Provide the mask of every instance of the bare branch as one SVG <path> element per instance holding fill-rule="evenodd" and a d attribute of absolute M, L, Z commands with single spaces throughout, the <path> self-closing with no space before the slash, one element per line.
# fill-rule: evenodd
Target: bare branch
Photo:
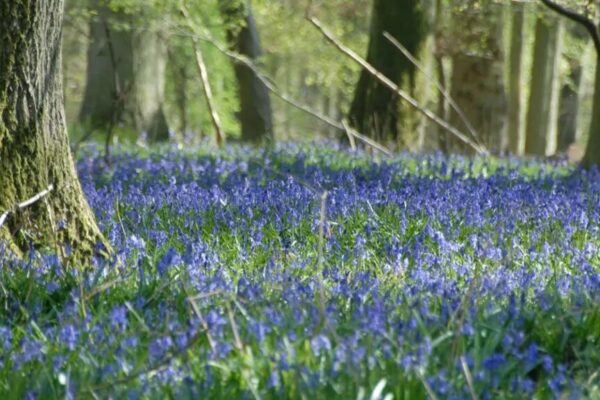
<path fill-rule="evenodd" d="M 383 32 L 383 36 L 395 47 L 428 79 L 433 83 L 448 103 L 455 111 L 471 135 L 471 138 L 479 144 L 478 134 L 462 110 L 450 95 L 443 85 L 437 80 L 432 77 L 418 61 L 397 39 L 387 32 Z"/>
<path fill-rule="evenodd" d="M 178 32 L 178 34 L 198 39 L 209 43 L 222 53 L 233 60 L 235 62 L 240 63 L 251 69 L 256 76 L 265 86 L 272 93 L 286 103 L 310 115 L 324 123 L 332 127 L 351 135 L 367 145 L 389 156 L 393 153 L 384 146 L 369 138 L 353 129 L 345 129 L 343 122 L 339 122 L 310 108 L 279 89 L 272 79 L 260 70 L 254 62 L 247 57 L 243 55 L 228 49 L 213 38 L 205 35 L 193 34 Z"/>
<path fill-rule="evenodd" d="M 401 89 L 401 88 L 352 50 L 343 44 L 328 30 L 323 25 L 316 17 L 312 16 L 307 12 L 306 18 L 329 42 L 341 52 L 350 58 L 356 63 L 363 67 L 366 71 L 399 96 L 413 108 L 438 125 L 472 148 L 479 154 L 489 154 L 486 148 L 474 142 L 466 135 L 430 110 L 420 105 L 417 100 Z"/>
<path fill-rule="evenodd" d="M 51 183 L 46 189 L 40 192 L 34 196 L 20 203 L 16 204 L 13 208 L 8 210 L 1 215 L 0 216 L 0 227 L 2 227 L 5 222 L 10 215 L 10 214 L 28 207 L 37 202 L 44 197 L 54 190 L 54 187 Z"/>
<path fill-rule="evenodd" d="M 541 0 L 547 7 L 561 15 L 583 26 L 590 34 L 594 43 L 598 56 L 600 56 L 600 30 L 593 20 L 580 13 L 554 2 L 550 0 Z"/>

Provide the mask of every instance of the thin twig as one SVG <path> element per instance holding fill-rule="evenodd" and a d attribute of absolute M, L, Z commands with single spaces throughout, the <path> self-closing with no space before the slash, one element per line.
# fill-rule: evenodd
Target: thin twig
<path fill-rule="evenodd" d="M 234 337 L 234 341 L 237 349 L 241 351 L 242 349 L 243 351 L 244 346 L 241 340 L 238 327 L 235 321 L 231 307 L 229 303 L 227 301 L 226 305 L 228 316 Z"/>
<path fill-rule="evenodd" d="M 472 400 L 478 400 L 478 396 L 476 394 L 474 387 L 473 378 L 465 358 L 466 357 L 462 356 L 460 358 L 461 365 L 467 382 L 467 384 Z"/>
<path fill-rule="evenodd" d="M 89 300 L 98 294 L 107 290 L 114 286 L 118 283 L 123 281 L 124 280 L 120 277 L 104 283 L 98 286 L 93 287 L 90 291 L 87 292 L 83 298 L 85 301 Z"/>
<path fill-rule="evenodd" d="M 438 400 L 438 399 L 435 393 L 431 387 L 422 374 L 419 374 L 419 378 L 421 381 L 430 399 L 431 400 Z"/>
<path fill-rule="evenodd" d="M 356 63 L 363 67 L 366 71 L 408 103 L 413 108 L 438 125 L 472 148 L 479 154 L 489 154 L 486 148 L 474 142 L 458 129 L 438 116 L 430 110 L 420 105 L 418 101 L 404 91 L 395 83 L 385 76 L 372 65 L 352 50 L 343 44 L 321 23 L 321 21 L 307 12 L 306 18 L 323 36 L 330 43 L 341 52 L 350 58 Z"/>
<path fill-rule="evenodd" d="M 216 345 L 210 333 L 209 328 L 207 323 L 203 317 L 201 312 L 195 300 L 189 296 L 188 295 L 187 300 L 190 304 L 194 312 L 199 319 L 200 322 L 205 332 L 207 339 L 212 350 L 214 351 L 216 347 Z"/>
<path fill-rule="evenodd" d="M 213 97 L 207 69 L 197 38 L 192 36 L 193 49 L 195 54 L 196 64 L 201 78 L 204 93 L 213 125 L 215 129 L 215 137 L 216 143 L 219 147 L 224 144 L 225 136 L 222 128 L 221 123 Z M 193 30 L 194 27 L 186 7 L 183 3 L 180 8 L 180 12 L 186 21 L 189 28 Z"/>
<path fill-rule="evenodd" d="M 418 61 L 397 39 L 387 32 L 382 33 L 385 38 L 405 56 L 427 79 L 435 85 L 437 89 L 448 103 L 455 111 L 471 135 L 471 138 L 479 144 L 478 134 L 464 113 L 445 88 L 439 81 L 432 77 Z"/>
<path fill-rule="evenodd" d="M 10 215 L 10 214 L 23 209 L 30 206 L 46 196 L 55 189 L 51 183 L 46 189 L 40 192 L 34 196 L 14 206 L 13 208 L 6 211 L 0 216 L 0 227 L 2 227 L 5 222 Z"/>

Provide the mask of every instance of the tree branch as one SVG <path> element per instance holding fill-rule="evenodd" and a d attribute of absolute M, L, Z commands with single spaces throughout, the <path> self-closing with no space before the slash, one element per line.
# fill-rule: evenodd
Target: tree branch
<path fill-rule="evenodd" d="M 50 193 L 55 188 L 51 183 L 46 189 L 40 192 L 34 196 L 22 202 L 17 204 L 13 207 L 5 212 L 0 216 L 0 227 L 2 227 L 5 222 L 10 214 L 28 207 L 37 202 L 44 197 Z"/>
<path fill-rule="evenodd" d="M 387 32 L 383 32 L 383 36 L 407 58 L 431 83 L 433 83 L 440 93 L 460 118 L 469 132 L 472 140 L 479 144 L 482 144 L 479 140 L 479 135 L 462 110 L 454 100 L 445 88 L 439 81 L 432 77 L 413 55 L 409 52 L 407 48 L 402 45 L 397 39 Z"/>
<path fill-rule="evenodd" d="M 372 65 L 338 40 L 330 31 L 326 29 L 318 19 L 310 14 L 310 7 L 307 11 L 306 18 L 324 37 L 329 42 L 341 52 L 358 64 L 385 86 L 397 94 L 413 108 L 457 138 L 461 141 L 469 146 L 479 154 L 488 154 L 487 149 L 483 146 L 479 145 L 471 140 L 468 136 L 430 110 L 420 105 L 418 101 L 400 88 L 399 86 L 384 75 Z"/>
<path fill-rule="evenodd" d="M 589 18 L 584 15 L 573 10 L 563 6 L 550 0 L 541 0 L 547 7 L 559 14 L 583 26 L 590 34 L 594 43 L 598 56 L 600 56 L 600 30 L 593 20 Z"/>
<path fill-rule="evenodd" d="M 393 154 L 389 149 L 351 128 L 347 129 L 342 122 L 337 121 L 301 103 L 288 94 L 279 89 L 274 80 L 261 71 L 259 67 L 251 60 L 246 56 L 230 50 L 210 36 L 193 33 L 179 31 L 175 34 L 188 37 L 206 42 L 212 45 L 219 51 L 231 59 L 236 63 L 242 64 L 249 68 L 268 90 L 283 101 L 291 106 L 312 116 L 327 125 L 344 132 L 350 135 L 376 150 L 389 156 Z"/>

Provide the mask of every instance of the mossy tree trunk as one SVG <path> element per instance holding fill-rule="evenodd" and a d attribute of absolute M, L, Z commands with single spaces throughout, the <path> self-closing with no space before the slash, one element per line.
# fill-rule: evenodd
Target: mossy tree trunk
<path fill-rule="evenodd" d="M 260 80 L 252 69 L 241 63 L 234 63 L 234 69 L 238 87 L 240 106 L 239 117 L 242 131 L 241 140 L 248 142 L 260 142 L 266 140 L 274 140 L 272 116 L 272 110 L 269 91 L 265 84 Z M 235 0 L 220 1 L 220 11 L 226 26 L 228 44 L 232 50 L 246 57 L 256 63 L 262 54 L 260 39 L 256 24 L 250 6 L 245 1 Z"/>
<path fill-rule="evenodd" d="M 416 55 L 426 36 L 427 17 L 421 1 L 411 0 L 374 0 L 371 19 L 370 36 L 367 54 L 367 61 L 392 81 L 412 93 L 415 85 L 415 66 L 408 60 L 384 37 L 382 33 L 387 32 L 405 46 L 411 53 Z M 375 139 L 386 142 L 397 142 L 401 134 L 399 127 L 399 123 L 403 118 L 398 96 L 383 85 L 369 73 L 363 70 L 358 81 L 348 117 L 352 126 L 361 132 Z"/>
<path fill-rule="evenodd" d="M 90 42 L 88 50 L 88 66 L 86 87 L 80 113 L 80 121 L 88 125 L 93 129 L 108 129 L 111 124 L 117 124 L 135 132 L 146 132 L 150 141 L 166 141 L 169 137 L 169 129 L 163 108 L 165 86 L 167 47 L 158 28 L 140 29 L 135 25 L 139 18 L 120 11 L 113 11 L 95 1 L 93 4 L 99 16 L 90 22 Z"/>
<path fill-rule="evenodd" d="M 89 258 L 97 250 L 106 251 L 108 247 L 100 232 L 82 191 L 70 152 L 64 115 L 61 62 L 61 46 L 63 7 L 63 0 L 13 0 L 0 2 L 0 212 L 10 209 L 16 204 L 32 197 L 52 184 L 55 188 L 48 196 L 22 211 L 11 215 L 0 229 L 0 238 L 19 256 L 32 246 L 50 248 L 79 261 Z"/>

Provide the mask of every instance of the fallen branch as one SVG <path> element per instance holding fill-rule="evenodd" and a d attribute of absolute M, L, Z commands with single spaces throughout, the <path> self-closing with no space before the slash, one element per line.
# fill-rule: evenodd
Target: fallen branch
<path fill-rule="evenodd" d="M 473 140 L 479 144 L 478 134 L 462 110 L 454 100 L 442 84 L 437 80 L 427 73 L 425 69 L 418 61 L 397 39 L 387 32 L 382 33 L 385 38 L 405 56 L 428 80 L 434 84 L 437 89 L 452 108 L 457 114 L 469 132 Z"/>
<path fill-rule="evenodd" d="M 191 36 L 196 60 L 196 64 L 201 78 L 204 93 L 213 125 L 215 129 L 215 135 L 216 142 L 219 147 L 223 145 L 225 137 L 217 110 L 213 98 L 212 91 L 208 75 L 208 71 L 196 36 Z M 190 17 L 185 5 L 182 4 L 180 8 L 180 13 L 184 18 L 189 28 L 193 30 L 193 25 Z"/>
<path fill-rule="evenodd" d="M 40 192 L 34 196 L 22 202 L 17 204 L 13 207 L 5 212 L 0 216 L 0 226 L 1 228 L 11 213 L 15 213 L 21 210 L 34 204 L 54 190 L 54 187 L 51 183 L 46 189 Z"/>
<path fill-rule="evenodd" d="M 370 74 L 408 103 L 413 108 L 438 125 L 472 148 L 479 154 L 488 154 L 488 150 L 484 147 L 475 143 L 459 130 L 430 110 L 420 105 L 417 100 L 404 91 L 396 84 L 384 75 L 373 66 L 349 48 L 340 42 L 316 17 L 312 16 L 309 9 L 307 12 L 306 18 L 326 39 L 329 42 L 340 51 L 362 67 Z"/>

